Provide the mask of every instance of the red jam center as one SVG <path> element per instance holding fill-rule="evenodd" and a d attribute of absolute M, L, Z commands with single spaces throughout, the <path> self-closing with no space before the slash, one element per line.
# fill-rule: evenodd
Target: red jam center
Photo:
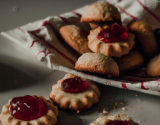
<path fill-rule="evenodd" d="M 10 101 L 10 105 L 9 110 L 12 116 L 16 118 L 21 120 L 28 121 L 39 118 L 40 117 L 46 114 L 47 110 L 47 109 L 43 101 L 37 97 L 36 96 L 32 97 L 34 96 L 25 95 L 27 96 L 17 97 L 13 98 L 11 102 Z"/>
<path fill-rule="evenodd" d="M 88 83 L 87 82 L 83 80 L 79 77 L 75 76 L 77 77 L 66 79 L 64 80 L 61 85 L 61 89 L 66 92 L 73 93 L 79 93 L 86 90 L 88 87 Z"/>
<path fill-rule="evenodd" d="M 115 23 L 111 25 L 112 26 L 101 31 L 98 35 L 98 39 L 104 42 L 105 43 L 110 43 L 115 42 L 119 40 L 127 40 L 128 38 L 128 34 L 124 28 L 120 26 L 116 23 Z"/>
<path fill-rule="evenodd" d="M 111 121 L 105 124 L 108 125 L 131 125 L 127 122 L 129 121 L 124 121 L 114 120 L 116 121 Z"/>

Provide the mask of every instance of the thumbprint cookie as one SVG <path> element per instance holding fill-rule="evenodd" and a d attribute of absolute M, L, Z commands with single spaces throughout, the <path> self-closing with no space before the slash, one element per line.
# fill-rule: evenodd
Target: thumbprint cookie
<path fill-rule="evenodd" d="M 4 105 L 2 109 L 2 113 L 0 114 L 0 118 L 2 125 L 53 125 L 57 124 L 58 109 L 53 103 L 51 100 L 46 100 L 44 97 L 40 96 L 35 96 L 25 95 L 27 96 L 16 97 L 10 100 L 7 105 Z"/>
<path fill-rule="evenodd" d="M 49 96 L 52 101 L 56 103 L 59 107 L 63 109 L 77 111 L 77 113 L 82 110 L 84 110 L 90 108 L 94 105 L 98 103 L 99 101 L 100 96 L 100 92 L 97 86 L 90 80 L 84 78 L 71 74 L 66 74 L 63 79 L 59 80 L 58 83 L 52 86 L 52 90 Z"/>
<path fill-rule="evenodd" d="M 95 122 L 88 124 L 91 125 L 138 125 L 138 123 L 136 123 L 130 118 L 125 114 L 123 113 L 119 114 L 117 115 L 119 116 L 102 116 L 97 119 L 95 120 L 97 121 L 93 121 Z"/>
<path fill-rule="evenodd" d="M 134 40 L 135 36 L 131 33 L 128 32 L 122 27 L 116 23 L 115 23 L 108 27 L 99 27 L 94 30 L 91 30 L 89 35 L 88 38 L 88 47 L 94 52 L 100 53 L 110 57 L 122 57 L 120 56 L 124 55 L 128 54 L 130 50 L 131 50 L 135 43 Z"/>

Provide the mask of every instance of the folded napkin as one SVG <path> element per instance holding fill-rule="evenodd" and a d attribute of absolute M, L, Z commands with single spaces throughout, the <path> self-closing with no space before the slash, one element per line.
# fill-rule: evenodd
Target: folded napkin
<path fill-rule="evenodd" d="M 149 78 L 145 77 L 143 70 L 138 71 L 138 70 L 134 71 L 131 76 L 127 76 L 116 80 L 110 79 L 106 77 L 102 77 L 81 72 L 74 70 L 74 65 L 78 58 L 78 56 L 74 54 L 58 36 L 58 32 L 61 27 L 68 24 L 74 24 L 86 30 L 88 29 L 87 25 L 80 23 L 81 14 L 82 14 L 84 10 L 88 5 L 68 13 L 62 14 L 61 15 L 48 17 L 44 19 L 36 21 L 6 32 L 0 33 L 18 44 L 22 45 L 25 48 L 29 49 L 36 55 L 39 60 L 47 64 L 49 68 L 75 74 L 92 80 L 102 84 L 111 86 L 143 92 L 156 95 L 160 95 L 159 90 L 160 92 L 160 83 L 158 78 Z M 153 29 L 160 28 L 160 1 L 156 0 L 107 0 L 103 1 L 97 1 L 100 2 L 114 4 L 119 10 L 121 14 L 122 22 L 124 26 L 129 22 L 133 20 L 143 20 L 150 24 Z"/>

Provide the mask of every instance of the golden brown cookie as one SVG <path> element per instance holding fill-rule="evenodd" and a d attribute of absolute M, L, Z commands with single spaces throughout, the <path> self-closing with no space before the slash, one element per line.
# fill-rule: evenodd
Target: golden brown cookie
<path fill-rule="evenodd" d="M 84 71 L 89 72 L 101 74 L 109 76 L 115 76 L 115 77 L 119 76 L 119 69 L 117 63 L 111 58 L 99 53 L 86 53 L 79 57 L 79 58 L 75 65 L 75 69 L 80 71 Z"/>
<path fill-rule="evenodd" d="M 128 54 L 130 50 L 131 50 L 135 43 L 134 40 L 135 36 L 131 33 L 127 32 L 128 34 L 128 39 L 124 40 L 117 40 L 114 42 L 107 43 L 103 42 L 103 40 L 98 38 L 99 33 L 100 33 L 106 29 L 108 29 L 103 27 L 99 27 L 94 30 L 91 30 L 89 35 L 88 38 L 89 42 L 88 43 L 88 47 L 94 52 L 100 53 L 110 57 L 122 57 L 120 56 Z"/>
<path fill-rule="evenodd" d="M 155 37 L 155 36 L 152 29 L 150 25 L 143 21 L 133 21 L 128 24 L 129 31 L 133 33 L 138 38 L 140 42 L 139 44 L 141 44 L 145 53 L 148 58 L 150 58 L 154 56 L 156 54 L 157 50 L 157 43 Z"/>
<path fill-rule="evenodd" d="M 138 123 L 136 123 L 130 118 L 125 114 L 123 113 L 119 114 L 117 115 L 119 116 L 102 116 L 97 119 L 95 120 L 97 121 L 93 121 L 95 122 L 88 124 L 91 125 L 114 125 L 114 122 L 116 125 L 120 124 L 118 125 L 124 125 L 122 124 L 127 125 L 138 125 Z"/>
<path fill-rule="evenodd" d="M 97 3 L 90 5 L 85 9 L 83 13 L 81 18 L 81 22 L 103 22 L 108 21 L 121 22 L 121 17 L 119 12 L 117 8 L 111 4 L 97 2 Z"/>
<path fill-rule="evenodd" d="M 60 32 L 61 35 L 67 44 L 69 45 L 80 54 L 82 54 L 87 52 L 91 52 L 91 51 L 88 47 L 87 32 L 74 25 L 67 25 L 62 27 L 61 27 L 59 32 Z"/>
<path fill-rule="evenodd" d="M 142 65 L 144 61 L 142 54 L 138 51 L 136 50 L 132 50 L 128 53 L 130 54 L 128 54 L 116 59 L 116 61 L 119 67 L 120 72 L 121 71 L 134 69 Z"/>
<path fill-rule="evenodd" d="M 13 99 L 15 101 L 17 97 L 10 100 L 7 105 L 4 105 L 2 109 L 2 113 L 0 114 L 0 118 L 2 125 L 53 125 L 57 124 L 58 109 L 53 103 L 51 100 L 46 100 L 44 97 L 40 96 L 33 96 L 29 97 L 32 102 L 27 102 L 26 101 L 26 96 L 23 96 L 25 97 L 25 101 L 23 104 L 22 101 L 17 101 L 13 103 Z M 42 112 L 42 104 L 44 104 L 46 108 L 46 111 L 44 115 L 39 117 L 35 119 L 32 118 L 33 117 L 35 116 L 37 105 L 36 106 L 34 99 L 33 101 L 33 98 L 39 98 L 38 99 L 39 106 L 41 103 L 41 107 L 40 105 L 38 115 L 44 111 L 44 109 Z M 27 116 L 26 118 L 26 114 L 35 114 L 31 117 L 32 116 Z M 24 120 L 16 118 L 14 117 L 19 117 L 24 119 Z M 33 104 L 34 101 L 34 105 L 31 107 L 30 103 Z M 33 119 L 31 120 L 25 120 L 28 119 L 31 118 Z M 27 111 L 22 111 L 22 110 L 26 110 Z M 29 110 L 31 109 L 32 111 Z M 42 102 L 43 100 L 43 103 Z M 27 96 L 28 97 L 28 95 Z"/>
<path fill-rule="evenodd" d="M 99 27 L 100 26 L 104 28 L 108 28 L 110 26 L 106 24 L 91 23 L 89 23 L 91 29 L 93 30 Z"/>
<path fill-rule="evenodd" d="M 78 111 L 90 108 L 94 105 L 98 103 L 99 102 L 100 94 L 99 90 L 95 84 L 90 80 L 80 77 L 77 76 L 72 74 L 66 74 L 64 78 L 58 81 L 58 83 L 52 86 L 52 90 L 49 96 L 51 100 L 52 100 L 62 108 L 68 110 L 76 110 Z M 76 84 L 77 86 L 75 87 L 74 85 Z M 85 90 L 84 88 L 85 86 Z M 83 91 L 82 89 L 83 87 Z"/>
<path fill-rule="evenodd" d="M 157 77 L 160 76 L 160 54 L 159 54 L 155 56 L 148 62 L 150 63 L 148 63 L 146 68 L 146 72 L 149 76 L 153 77 Z"/>

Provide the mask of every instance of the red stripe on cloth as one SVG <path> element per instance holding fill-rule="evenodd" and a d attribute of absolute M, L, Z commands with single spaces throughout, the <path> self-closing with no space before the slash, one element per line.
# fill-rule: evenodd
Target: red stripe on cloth
<path fill-rule="evenodd" d="M 38 40 L 34 40 L 36 41 L 33 41 L 31 46 L 29 47 L 32 48 L 34 44 L 35 43 L 40 41 Z"/>
<path fill-rule="evenodd" d="M 69 24 L 68 20 L 64 17 L 60 16 L 57 17 L 61 18 L 64 23 Z"/>
<path fill-rule="evenodd" d="M 19 27 L 17 29 L 24 33 L 25 33 L 25 31 Z"/>
<path fill-rule="evenodd" d="M 50 54 L 52 54 L 52 52 L 48 52 L 48 53 L 47 52 L 45 56 L 46 56 Z"/>
<path fill-rule="evenodd" d="M 45 51 L 39 51 L 39 54 L 38 52 L 37 56 L 41 53 L 45 53 Z"/>
<path fill-rule="evenodd" d="M 145 83 L 141 82 L 141 89 L 149 90 L 148 89 L 150 88 L 145 88 L 143 84 Z"/>
<path fill-rule="evenodd" d="M 128 89 L 125 83 L 121 83 L 121 84 L 124 89 Z"/>
<path fill-rule="evenodd" d="M 110 4 L 107 0 L 106 1 L 105 3 Z"/>
<path fill-rule="evenodd" d="M 115 5 L 116 7 L 120 9 L 120 11 L 131 17 L 131 18 L 135 20 L 136 18 L 137 20 L 137 18 L 125 11 L 122 7 Z"/>
<path fill-rule="evenodd" d="M 71 63 L 74 65 L 75 65 L 75 61 L 74 61 L 67 56 L 63 53 L 57 49 L 57 48 L 50 44 L 46 42 L 44 43 L 46 44 L 51 48 L 53 49 L 62 56 L 66 59 Z"/>
<path fill-rule="evenodd" d="M 82 15 L 78 13 L 73 11 L 72 13 L 77 15 L 77 16 L 81 17 Z"/>
<path fill-rule="evenodd" d="M 160 22 L 160 18 L 158 17 L 152 12 L 143 4 L 141 4 L 143 3 L 139 0 L 136 1 L 149 13 L 154 17 Z"/>

